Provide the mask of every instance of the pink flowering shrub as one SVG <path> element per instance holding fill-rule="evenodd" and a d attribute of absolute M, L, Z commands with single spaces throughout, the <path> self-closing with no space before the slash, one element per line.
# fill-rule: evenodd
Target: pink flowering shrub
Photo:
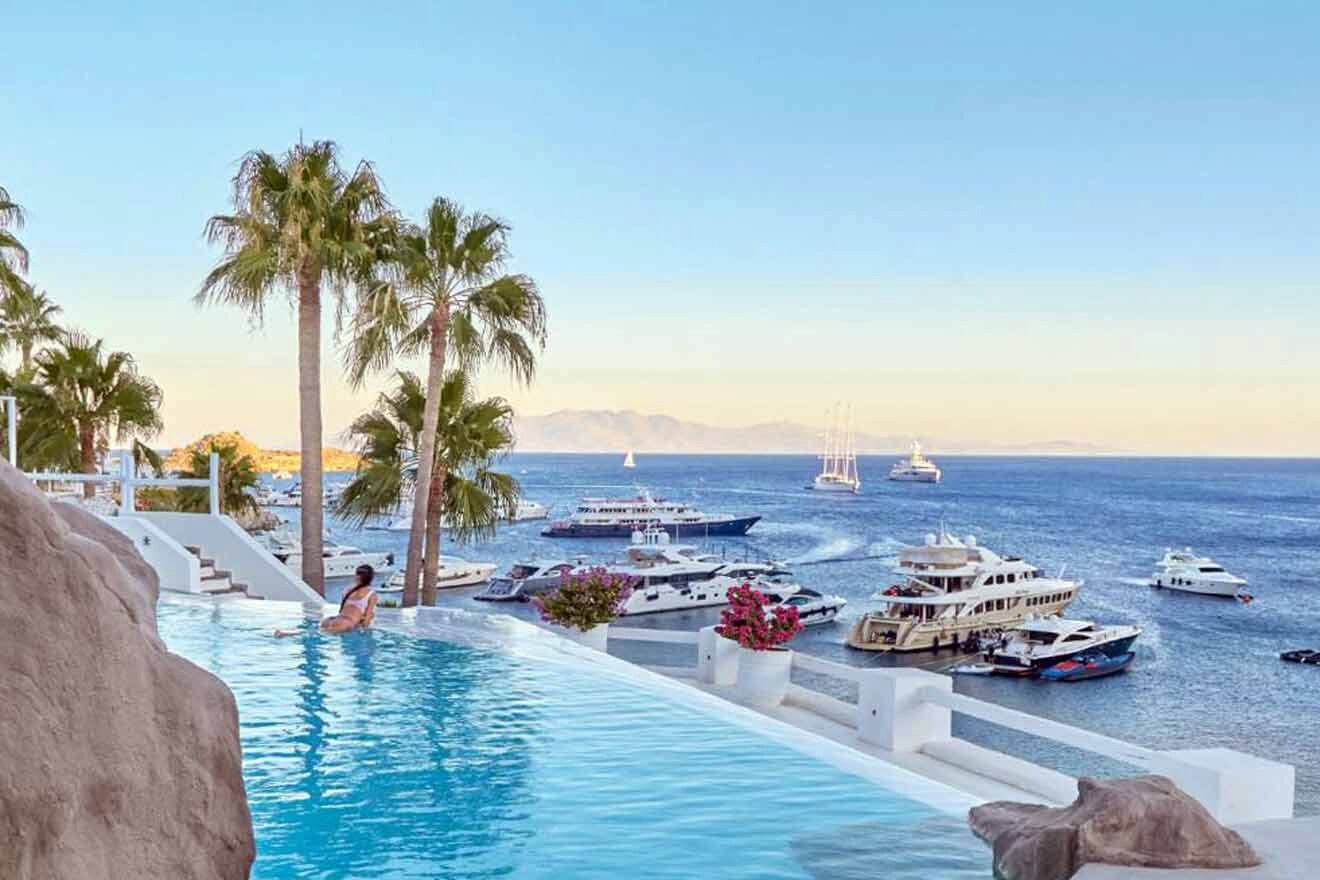
<path fill-rule="evenodd" d="M 729 607 L 721 612 L 721 623 L 715 628 L 718 635 L 736 641 L 740 646 L 757 651 L 773 650 L 792 639 L 803 628 L 796 607 L 777 606 L 767 615 L 765 607 L 771 603 L 765 595 L 753 589 L 749 583 L 728 590 Z"/>
<path fill-rule="evenodd" d="M 533 597 L 530 602 L 540 610 L 542 620 L 585 632 L 601 624 L 608 624 L 621 613 L 632 592 L 634 579 L 611 572 L 602 567 L 594 567 L 581 574 L 564 573 L 558 588 L 547 594 Z"/>

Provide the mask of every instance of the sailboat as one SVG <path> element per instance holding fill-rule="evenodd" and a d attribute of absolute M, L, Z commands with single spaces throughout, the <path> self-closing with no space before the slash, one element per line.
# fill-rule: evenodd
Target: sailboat
<path fill-rule="evenodd" d="M 807 488 L 819 491 L 840 493 L 844 492 L 858 494 L 861 486 L 857 464 L 851 405 L 841 424 L 840 407 L 837 403 L 832 412 L 830 428 L 825 438 L 825 449 L 821 456 L 822 464 L 821 472 Z M 847 427 L 841 429 L 843 422 Z"/>
<path fill-rule="evenodd" d="M 630 449 L 626 454 L 623 464 L 623 468 L 635 468 L 636 466 L 633 453 Z"/>

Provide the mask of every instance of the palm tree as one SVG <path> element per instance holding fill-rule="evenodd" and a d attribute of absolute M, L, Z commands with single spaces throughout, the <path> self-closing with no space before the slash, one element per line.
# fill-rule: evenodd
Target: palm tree
<path fill-rule="evenodd" d="M 20 273 L 26 273 L 28 266 L 28 251 L 10 229 L 21 229 L 25 219 L 22 207 L 12 201 L 7 191 L 0 186 L 0 296 L 26 288 L 26 282 L 20 277 Z"/>
<path fill-rule="evenodd" d="M 299 144 L 279 158 L 260 150 L 244 155 L 233 181 L 234 214 L 211 216 L 205 231 L 209 242 L 224 244 L 225 254 L 204 281 L 196 298 L 197 303 L 219 302 L 239 306 L 260 321 L 269 299 L 277 290 L 297 298 L 302 507 L 301 520 L 303 580 L 324 595 L 322 486 L 321 341 L 322 287 L 327 284 L 339 303 L 348 287 L 369 284 L 396 224 L 372 165 L 361 161 L 350 175 L 340 168 L 336 144 L 321 140 L 310 145 Z"/>
<path fill-rule="evenodd" d="M 236 443 L 222 443 L 213 441 L 205 448 L 191 449 L 189 466 L 181 471 L 180 477 L 207 479 L 210 474 L 210 453 L 215 452 L 219 455 L 220 475 L 220 511 L 232 516 L 242 513 L 255 513 L 258 509 L 256 498 L 248 490 L 259 486 L 259 478 L 255 463 L 249 455 L 240 454 Z M 178 491 L 179 509 L 185 511 L 209 511 L 208 489 L 185 486 Z"/>
<path fill-rule="evenodd" d="M 155 382 L 139 373 L 131 355 L 121 351 L 105 352 L 102 340 L 93 340 L 80 333 L 66 333 L 57 345 L 36 354 L 34 378 L 19 389 L 25 415 L 27 445 L 20 454 L 30 454 L 32 467 L 42 463 L 74 465 L 83 473 L 96 473 L 97 454 L 106 452 L 112 440 L 123 443 L 157 435 L 164 427 L 159 413 L 163 394 Z M 93 484 L 83 486 L 86 497 L 94 495 Z"/>
<path fill-rule="evenodd" d="M 369 371 L 386 366 L 397 351 L 404 354 L 428 353 L 425 412 L 417 455 L 417 466 L 402 605 L 416 604 L 424 544 L 432 533 L 428 512 L 432 503 L 443 503 L 446 474 L 433 471 L 441 395 L 450 347 L 461 369 L 471 369 L 487 359 L 507 368 L 520 383 L 530 381 L 535 369 L 536 349 L 544 346 L 546 328 L 544 303 L 531 277 L 503 272 L 508 255 L 507 225 L 482 213 L 466 213 L 458 203 L 437 197 L 427 211 L 425 226 L 402 230 L 392 252 L 397 273 L 392 283 L 373 285 L 360 302 L 352 344 L 348 349 L 349 375 L 359 385 Z"/>
<path fill-rule="evenodd" d="M 435 604 L 442 519 L 456 541 L 465 541 L 492 535 L 497 522 L 513 517 L 520 487 L 511 476 L 493 470 L 493 464 L 513 447 L 512 408 L 501 398 L 476 399 L 468 374 L 454 370 L 442 382 L 437 432 L 433 443 L 435 457 L 426 525 L 422 603 Z M 425 392 L 419 377 L 400 370 L 397 388 L 380 396 L 376 408 L 355 420 L 348 432 L 360 457 L 358 472 L 342 494 L 336 512 L 358 522 L 393 511 L 405 503 L 418 479 L 419 463 L 415 453 L 424 428 Z"/>
<path fill-rule="evenodd" d="M 53 319 L 63 310 L 50 300 L 44 291 L 37 291 L 24 283 L 21 288 L 13 291 L 0 302 L 0 354 L 12 345 L 18 349 L 20 356 L 20 376 L 29 375 L 32 369 L 32 358 L 34 347 L 42 343 L 58 341 L 63 331 Z"/>

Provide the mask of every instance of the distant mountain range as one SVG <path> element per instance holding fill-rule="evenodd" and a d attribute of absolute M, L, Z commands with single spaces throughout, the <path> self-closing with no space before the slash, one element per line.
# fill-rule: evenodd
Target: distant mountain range
<path fill-rule="evenodd" d="M 631 450 L 641 453 L 819 453 L 824 429 L 782 420 L 736 428 L 717 427 L 667 416 L 626 411 L 588 410 L 560 410 L 547 415 L 518 417 L 516 424 L 519 452 L 623 452 Z M 932 453 L 1079 455 L 1114 454 L 1121 450 L 1089 443 L 1056 440 L 1019 444 L 995 444 L 896 434 L 890 435 L 857 434 L 858 454 L 888 454 L 906 451 L 916 438 Z"/>

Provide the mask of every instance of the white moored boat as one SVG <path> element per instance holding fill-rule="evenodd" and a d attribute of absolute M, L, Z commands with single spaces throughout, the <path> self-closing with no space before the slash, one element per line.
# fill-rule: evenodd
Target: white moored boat
<path fill-rule="evenodd" d="M 378 572 L 390 568 L 394 563 L 393 553 L 364 551 L 356 547 L 325 541 L 323 545 L 323 554 L 324 575 L 327 579 L 353 577 L 358 566 L 369 565 Z M 302 555 L 300 543 L 295 536 L 287 532 L 273 532 L 266 538 L 266 547 L 276 558 L 295 572 L 302 572 Z"/>
<path fill-rule="evenodd" d="M 822 464 L 821 471 L 807 488 L 817 491 L 858 494 L 861 485 L 857 465 L 854 433 L 850 407 L 846 419 L 847 427 L 841 430 L 840 413 L 837 404 L 832 413 L 830 428 L 825 437 L 825 448 L 820 457 Z"/>
<path fill-rule="evenodd" d="M 998 674 L 1029 675 L 1084 654 L 1100 653 L 1114 658 L 1129 651 L 1133 643 L 1143 630 L 1134 624 L 1102 627 L 1090 621 L 1066 619 L 1055 615 L 1033 616 L 1006 634 L 1001 644 L 987 652 L 987 660 Z"/>
<path fill-rule="evenodd" d="M 1246 579 L 1231 574 L 1209 557 L 1197 556 L 1189 547 L 1181 550 L 1167 549 L 1150 580 L 1150 586 L 1198 594 L 1231 598 L 1243 596 L 1248 583 Z"/>
<path fill-rule="evenodd" d="M 626 455 L 622 466 L 625 468 L 631 469 L 636 467 L 634 456 L 634 454 L 630 449 Z"/>
<path fill-rule="evenodd" d="M 495 563 L 472 562 L 453 556 L 440 555 L 436 586 L 440 589 L 452 589 L 477 585 L 488 581 L 497 567 Z M 405 580 L 405 571 L 399 568 L 385 585 L 378 590 L 383 607 L 396 607 L 400 602 Z"/>
<path fill-rule="evenodd" d="M 880 609 L 865 613 L 854 625 L 846 641 L 854 648 L 878 651 L 912 651 L 973 644 L 1021 624 L 1030 615 L 1060 614 L 1080 590 L 1081 582 L 1046 576 L 1036 567 L 1016 557 L 1003 557 L 978 545 L 972 536 L 961 540 L 943 531 L 938 535 L 929 535 L 924 545 L 903 548 L 895 572 L 905 578 L 904 583 L 892 586 L 873 597 L 884 604 Z"/>
<path fill-rule="evenodd" d="M 940 482 L 942 474 L 940 468 L 923 454 L 920 443 L 915 440 L 912 444 L 909 456 L 896 462 L 890 469 L 888 479 L 896 481 L 926 482 L 935 483 Z"/>

